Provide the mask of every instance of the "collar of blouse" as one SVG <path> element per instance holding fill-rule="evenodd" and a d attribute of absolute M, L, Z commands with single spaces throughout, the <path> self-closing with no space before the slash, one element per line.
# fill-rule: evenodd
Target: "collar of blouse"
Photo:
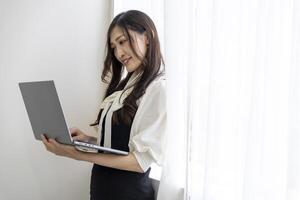
<path fill-rule="evenodd" d="M 100 109 L 103 109 L 98 128 L 98 135 L 101 136 L 102 130 L 102 125 L 104 118 L 105 114 L 106 115 L 105 126 L 105 136 L 104 147 L 112 148 L 111 147 L 111 121 L 113 112 L 119 109 L 123 106 L 123 103 L 127 96 L 131 93 L 133 89 L 132 85 L 139 79 L 142 73 L 140 73 L 134 72 L 127 83 L 123 90 L 114 92 L 109 96 L 104 99 L 100 106 Z M 98 137 L 98 142 L 97 140 L 98 145 L 100 142 L 100 138 L 102 137 Z"/>

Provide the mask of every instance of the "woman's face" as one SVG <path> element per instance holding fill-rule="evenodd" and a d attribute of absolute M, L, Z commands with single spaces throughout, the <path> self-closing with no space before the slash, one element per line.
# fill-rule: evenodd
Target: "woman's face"
<path fill-rule="evenodd" d="M 124 33 L 123 29 L 118 26 L 115 26 L 112 30 L 110 37 L 110 45 L 114 52 L 114 54 L 118 61 L 121 62 L 128 72 L 132 72 L 138 69 L 140 66 L 146 54 L 147 48 L 147 39 L 145 34 L 141 34 L 137 32 L 129 30 L 129 33 L 133 40 L 132 44 L 136 53 L 139 55 L 137 57 L 130 45 L 129 39 Z"/>

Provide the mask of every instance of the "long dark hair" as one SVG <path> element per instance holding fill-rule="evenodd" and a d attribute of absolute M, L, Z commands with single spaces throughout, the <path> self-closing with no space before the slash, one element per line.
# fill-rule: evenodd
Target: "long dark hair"
<path fill-rule="evenodd" d="M 129 10 L 129 11 L 118 14 L 113 20 L 110 25 L 107 34 L 106 48 L 107 52 L 101 77 L 102 81 L 109 84 L 105 96 L 106 97 L 116 91 L 123 90 L 131 76 L 133 72 L 127 74 L 127 75 L 122 81 L 122 75 L 124 71 L 124 66 L 116 58 L 110 44 L 110 38 L 113 28 L 117 26 L 122 29 L 129 40 L 131 48 L 136 55 L 138 55 L 133 47 L 133 40 L 128 31 L 131 30 L 141 34 L 145 33 L 148 40 L 148 45 L 146 54 L 139 68 L 142 72 L 141 76 L 133 86 L 133 89 L 129 96 L 124 100 L 122 108 L 114 112 L 112 119 L 112 123 L 115 124 L 122 122 L 130 126 L 137 110 L 137 106 L 136 101 L 144 94 L 146 89 L 151 82 L 159 76 L 164 75 L 164 63 L 160 48 L 160 44 L 156 28 L 150 17 L 141 11 L 133 10 Z M 96 121 L 91 126 L 99 125 L 102 110 L 100 110 Z"/>

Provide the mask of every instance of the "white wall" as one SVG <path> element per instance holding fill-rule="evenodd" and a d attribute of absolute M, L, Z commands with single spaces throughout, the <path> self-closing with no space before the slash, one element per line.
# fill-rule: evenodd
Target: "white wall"
<path fill-rule="evenodd" d="M 76 126 L 91 134 L 95 134 L 94 129 L 88 126 L 96 117 L 98 110 L 98 102 L 103 94 L 100 82 L 100 75 L 104 54 L 106 30 L 110 21 L 110 1 L 90 0 L 86 1 L 78 0 L 62 0 L 58 1 L 46 0 L 0 0 L 0 143 L 0 199 L 11 200 L 18 199 L 29 200 L 78 199 L 89 199 L 89 187 L 91 164 L 55 156 L 46 151 L 42 143 L 34 140 L 30 124 L 18 86 L 18 82 L 23 81 L 48 80 L 54 79 L 67 120 L 70 126 Z"/>

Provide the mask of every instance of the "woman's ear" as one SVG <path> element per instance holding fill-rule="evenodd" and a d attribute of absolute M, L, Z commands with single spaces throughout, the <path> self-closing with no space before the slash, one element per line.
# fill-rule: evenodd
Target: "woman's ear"
<path fill-rule="evenodd" d="M 148 46 L 149 44 L 149 39 L 146 33 L 146 31 L 144 35 L 146 45 Z"/>

